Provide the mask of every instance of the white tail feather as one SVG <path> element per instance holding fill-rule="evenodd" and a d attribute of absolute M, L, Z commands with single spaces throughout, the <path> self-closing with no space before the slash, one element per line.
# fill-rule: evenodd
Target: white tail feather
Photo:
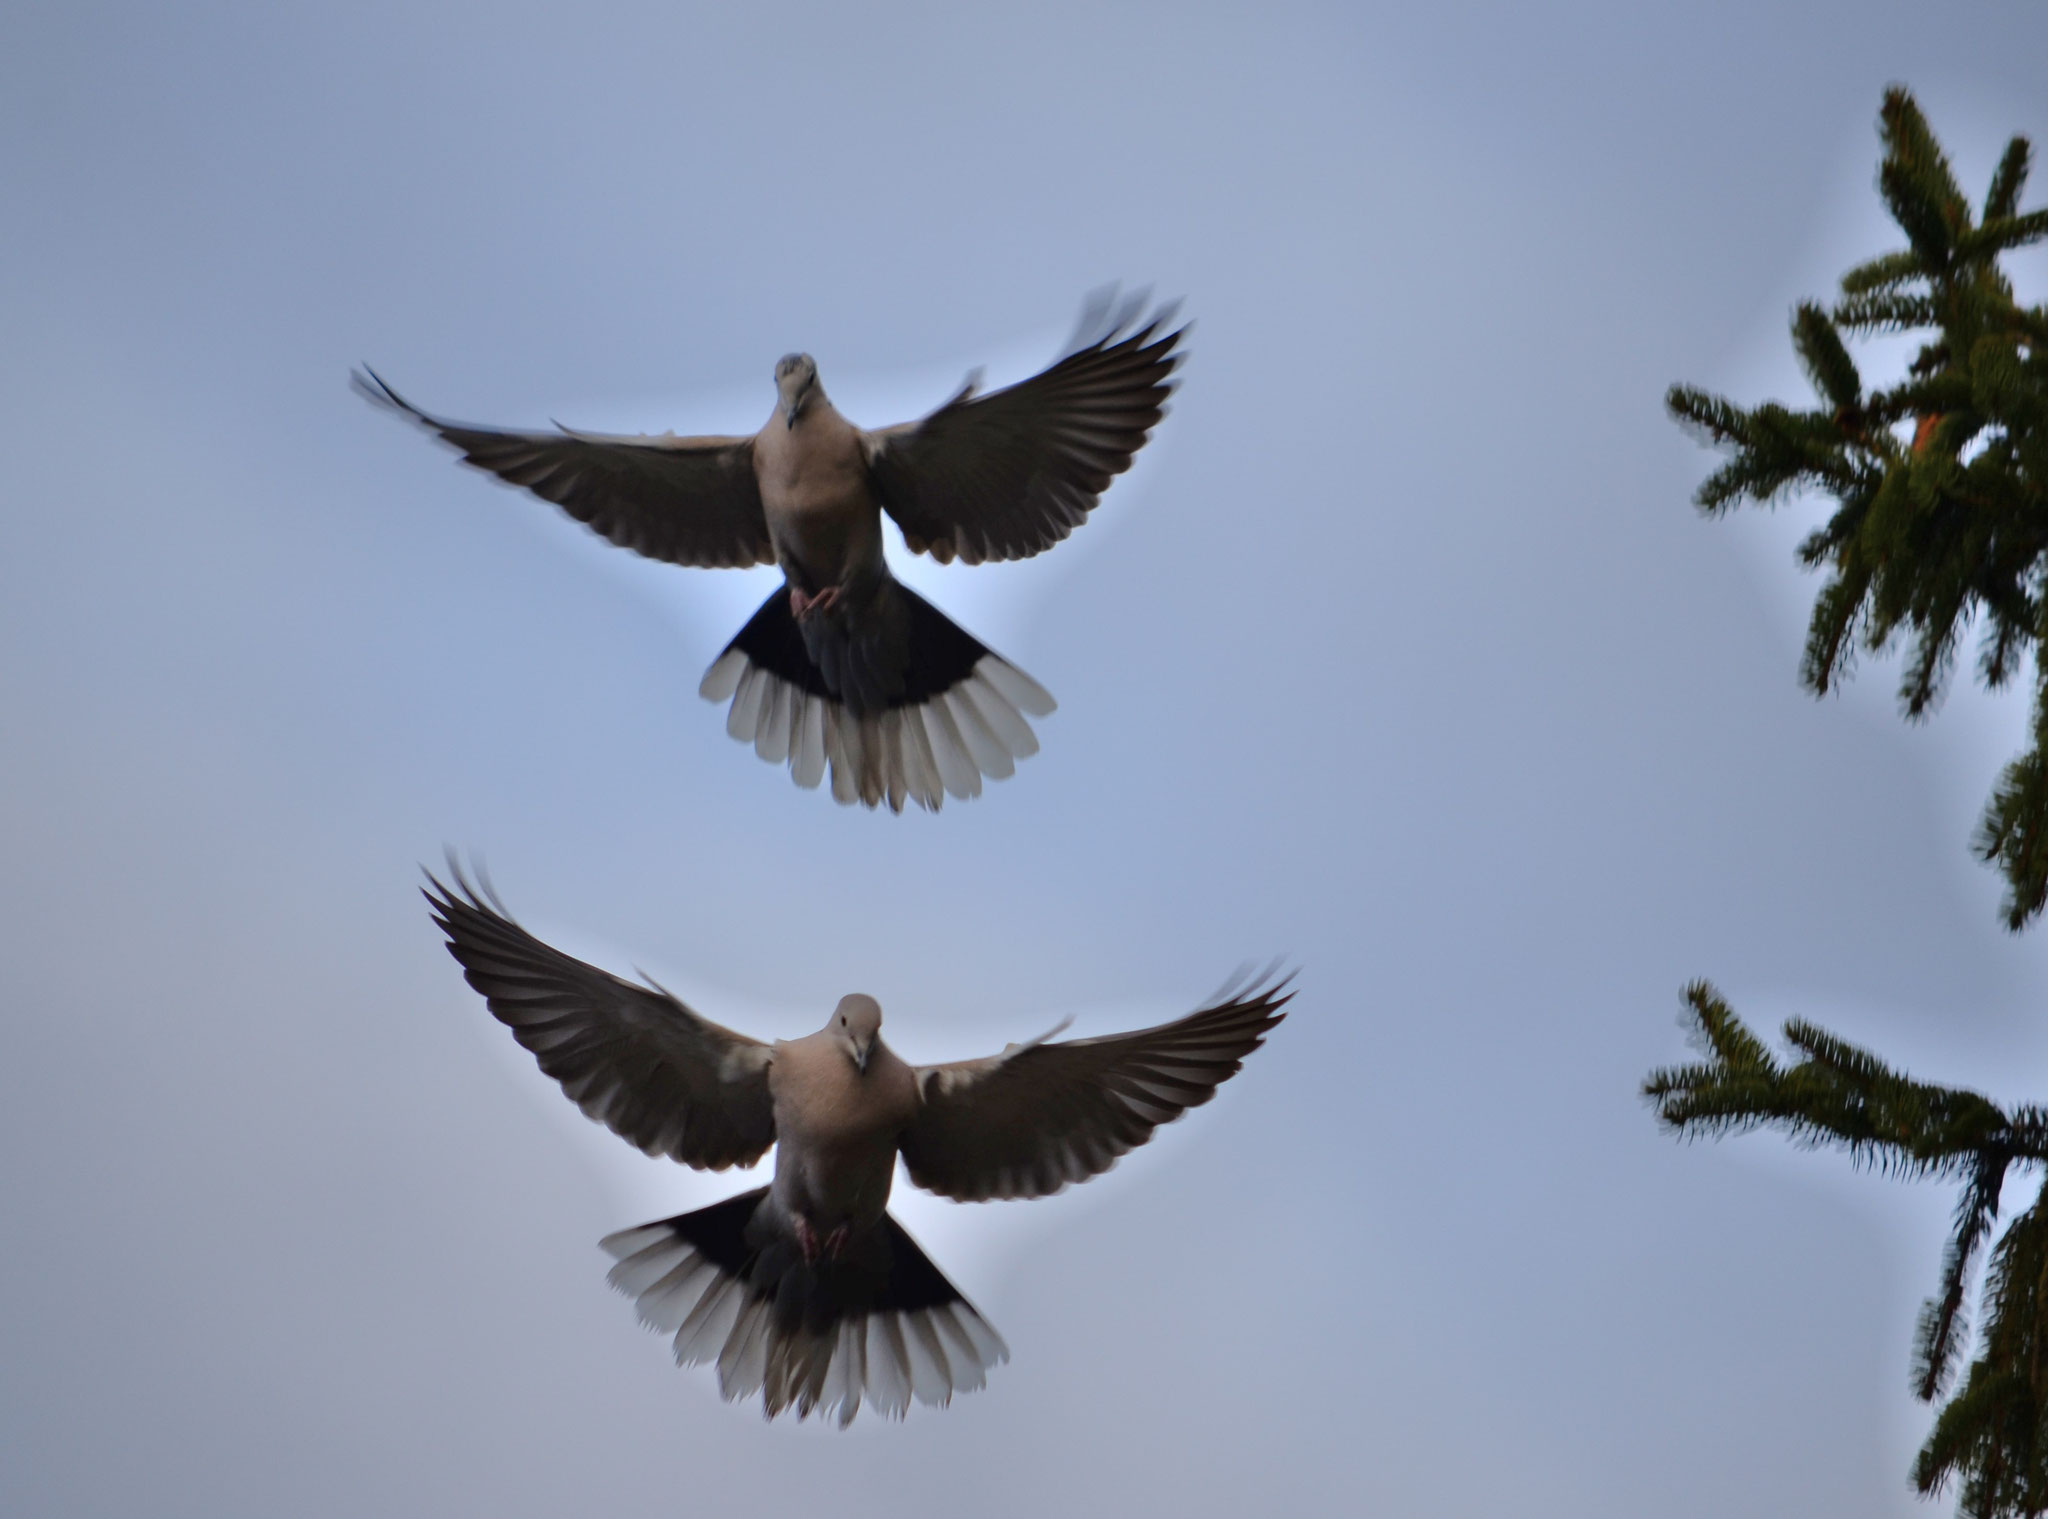
<path fill-rule="evenodd" d="M 759 1299 L 748 1299 L 718 1359 L 718 1372 L 721 1397 L 728 1401 L 740 1401 L 764 1389 L 772 1315 L 771 1305 Z"/>
<path fill-rule="evenodd" d="M 748 662 L 744 653 L 736 648 L 730 648 L 708 668 L 700 684 L 699 695 L 707 700 L 719 703 L 734 695 L 742 676 L 748 667 Z"/>
<path fill-rule="evenodd" d="M 755 735 L 755 750 L 762 759 L 771 763 L 782 763 L 788 756 L 788 734 L 789 716 L 798 691 L 786 682 L 770 678 L 768 698 L 764 703 Z"/>
<path fill-rule="evenodd" d="M 730 736 L 739 741 L 752 742 L 758 725 L 759 709 L 762 698 L 768 694 L 770 677 L 763 671 L 749 663 L 742 673 L 728 714 L 727 729 Z"/>
<path fill-rule="evenodd" d="M 980 775 L 942 702 L 938 700 L 912 710 L 921 722 L 947 793 L 963 800 L 970 799 L 980 793 Z"/>
<path fill-rule="evenodd" d="M 726 730 L 735 740 L 752 745 L 763 760 L 788 766 L 797 785 L 816 789 L 829 774 L 834 800 L 901 811 L 908 801 L 937 812 L 948 795 L 964 800 L 980 796 L 984 781 L 1011 777 L 1017 761 L 1036 754 L 1040 745 L 1024 714 L 1046 715 L 1055 708 L 1051 697 L 1034 681 L 993 654 L 983 655 L 967 680 L 916 706 L 888 709 L 859 719 L 838 703 L 806 691 L 756 665 L 737 647 L 726 650 L 705 673 L 699 693 L 712 700 L 730 699 Z"/>
<path fill-rule="evenodd" d="M 607 1280 L 632 1299 L 642 1322 L 671 1336 L 678 1365 L 715 1364 L 721 1396 L 735 1402 L 760 1394 L 768 1418 L 793 1408 L 800 1419 L 817 1412 L 847 1426 L 864 1402 L 887 1418 L 902 1418 L 912 1400 L 927 1406 L 944 1406 L 953 1395 L 985 1387 L 987 1370 L 1009 1358 L 1001 1338 L 965 1300 L 912 1311 L 891 1310 L 851 1315 L 820 1333 L 778 1331 L 771 1300 L 755 1296 L 743 1281 L 720 1268 L 664 1223 L 609 1234 L 600 1244 L 616 1261 Z"/>
<path fill-rule="evenodd" d="M 676 1332 L 673 1346 L 677 1364 L 694 1365 L 715 1361 L 735 1328 L 745 1301 L 745 1287 L 735 1278 L 720 1276 L 705 1293 Z"/>
<path fill-rule="evenodd" d="M 825 747 L 830 770 L 833 799 L 845 806 L 861 799 L 857 778 L 857 769 L 848 746 L 850 738 L 857 738 L 851 718 L 837 705 L 826 706 Z"/>
<path fill-rule="evenodd" d="M 959 686 L 940 698 L 959 733 L 965 740 L 971 756 L 983 775 L 991 779 L 1006 779 L 1014 773 L 1015 764 L 1013 755 L 981 717 L 978 711 Z"/>
<path fill-rule="evenodd" d="M 826 763 L 824 737 L 826 719 L 824 702 L 815 695 L 803 698 L 800 734 L 791 756 L 793 776 L 797 784 L 805 789 L 815 789 L 823 779 Z"/>
<path fill-rule="evenodd" d="M 994 655 L 988 655 L 976 664 L 974 674 L 986 680 L 1001 695 L 1022 712 L 1039 717 L 1049 716 L 1056 708 L 1056 702 L 1048 691 L 1023 671 Z"/>
<path fill-rule="evenodd" d="M 976 675 L 957 689 L 973 707 L 1010 755 L 1018 760 L 1035 755 L 1039 747 L 1036 737 L 1017 709 L 1012 705 L 977 671 Z"/>
<path fill-rule="evenodd" d="M 867 1372 L 866 1390 L 872 1403 L 887 1417 L 900 1418 L 907 1409 L 910 1399 L 910 1382 L 899 1317 L 876 1314 L 868 1317 L 865 1353 Z"/>
<path fill-rule="evenodd" d="M 880 784 L 885 791 L 892 811 L 900 812 L 907 796 L 907 772 L 904 754 L 905 736 L 909 720 L 903 709 L 894 709 L 882 714 L 876 725 L 881 739 L 879 757 Z"/>
<path fill-rule="evenodd" d="M 945 1406 L 954 1390 L 950 1365 L 929 1310 L 921 1310 L 904 1316 L 903 1331 L 910 1366 L 912 1387 L 917 1401 L 927 1406 Z"/>
<path fill-rule="evenodd" d="M 928 810 L 937 811 L 943 803 L 944 790 L 936 762 L 921 721 L 902 720 L 904 739 L 904 763 L 906 786 L 909 794 Z"/>

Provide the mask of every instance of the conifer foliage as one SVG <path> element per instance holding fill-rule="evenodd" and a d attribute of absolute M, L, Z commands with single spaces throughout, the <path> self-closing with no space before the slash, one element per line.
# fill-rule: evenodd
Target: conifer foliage
<path fill-rule="evenodd" d="M 1937 703 L 1969 624 L 1984 620 L 1978 673 L 1994 689 L 2009 680 L 2048 631 L 2048 306 L 2020 307 L 1998 261 L 2002 253 L 2048 237 L 2048 210 L 2017 211 L 2032 155 L 2026 138 L 2008 144 L 1976 220 L 1943 151 L 1908 92 L 1896 86 L 1885 95 L 1880 124 L 1885 150 L 1877 187 L 1909 244 L 1850 270 L 1832 309 L 1804 302 L 1792 320 L 1792 342 L 1819 396 L 1806 411 L 1769 402 L 1747 410 L 1692 386 L 1673 386 L 1666 404 L 1675 417 L 1733 452 L 1695 495 L 1700 508 L 1716 515 L 1746 499 L 1765 504 L 1799 488 L 1833 495 L 1839 508 L 1800 548 L 1802 563 L 1830 569 L 1812 615 L 1801 675 L 1817 695 L 1850 674 L 1859 647 L 1881 652 L 1903 637 L 1912 642 L 1899 697 L 1908 717 L 1920 719 Z M 2008 880 L 2007 925 L 2016 931 L 2048 905 L 2048 686 L 2036 692 L 2032 745 L 2008 766 L 1983 817 L 1976 846 Z M 1867 390 L 1844 336 L 1914 332 L 1927 334 L 1905 377 L 1888 389 Z"/>
<path fill-rule="evenodd" d="M 1662 1123 L 1686 1136 L 1714 1136 L 1768 1126 L 1782 1129 L 1803 1145 L 1841 1144 L 1859 1162 L 1905 1178 L 1945 1178 L 1962 1184 L 1938 1290 L 1921 1311 L 1913 1373 L 1914 1393 L 1928 1403 L 1948 1395 L 1968 1346 L 1967 1296 L 1970 1276 L 1996 1223 L 2003 1186 L 2012 1167 L 2048 1167 L 2048 1112 L 2028 1104 L 2009 1113 L 1977 1093 L 1918 1082 L 1891 1069 L 1869 1054 L 1803 1021 L 1788 1022 L 1784 1035 L 1800 1059 L 1781 1064 L 1707 983 L 1695 982 L 1685 992 L 1691 1031 L 1707 1058 L 1701 1063 L 1655 1071 L 1643 1086 Z M 1982 1293 L 1985 1324 L 1976 1359 L 1940 1413 L 1914 1468 L 1915 1485 L 1930 1496 L 1961 1475 L 1960 1513 L 1973 1518 L 2048 1514 L 2048 1194 L 2040 1196 L 2009 1225 L 1992 1253 Z"/>
<path fill-rule="evenodd" d="M 2021 308 L 1997 261 L 2007 251 L 2048 237 L 2048 211 L 2018 212 L 2031 154 L 2023 137 L 2009 143 L 1975 220 L 1947 159 L 1909 93 L 1895 86 L 1883 99 L 1879 190 L 1908 244 L 1851 270 L 1832 309 L 1804 303 L 1792 319 L 1792 340 L 1820 398 L 1808 411 L 1767 403 L 1747 410 L 1695 388 L 1674 386 L 1666 400 L 1673 415 L 1731 452 L 1695 498 L 1709 514 L 1805 488 L 1834 496 L 1838 509 L 1800 548 L 1803 563 L 1830 571 L 1813 611 L 1801 677 L 1818 694 L 1849 674 L 1856 653 L 1911 641 L 1900 697 L 1907 717 L 1919 720 L 1937 703 L 1967 628 L 1981 617 L 1980 678 L 1998 688 L 2034 655 L 2033 744 L 2007 767 L 1985 812 L 1976 847 L 2007 879 L 2006 926 L 2018 931 L 2048 905 L 2048 676 L 2039 647 L 2048 634 L 2048 307 Z M 1921 1313 L 1913 1381 L 1917 1397 L 1943 1405 L 1913 1470 L 1917 1489 L 1931 1496 L 1959 1478 L 1960 1512 L 1974 1519 L 2048 1515 L 2048 1190 L 2007 1224 L 1984 1269 L 1975 1359 L 1956 1382 L 1971 1341 L 1967 1307 L 1972 1274 L 1995 1230 L 2009 1172 L 2048 1166 L 2048 1108 L 2003 1109 L 1978 1093 L 1918 1082 L 1820 1029 L 1795 1019 L 1783 1030 L 1796 1058 L 1782 1062 L 1704 981 L 1687 988 L 1688 1021 L 1704 1060 L 1651 1073 L 1643 1088 L 1662 1124 L 1689 1138 L 1775 1127 L 1807 1146 L 1837 1145 L 1890 1175 L 1946 1179 L 1961 1186 L 1939 1288 Z M 1883 332 L 1926 334 L 1903 379 L 1888 389 L 1867 390 L 1844 338 Z"/>

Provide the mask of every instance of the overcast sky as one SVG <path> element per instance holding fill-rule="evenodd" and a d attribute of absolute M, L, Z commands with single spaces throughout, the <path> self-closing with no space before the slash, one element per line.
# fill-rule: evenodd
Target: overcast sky
<path fill-rule="evenodd" d="M 1961 690 L 1931 726 L 1900 723 L 1882 664 L 1824 703 L 1794 681 L 1810 594 L 1789 553 L 1818 503 L 1707 524 L 1688 499 L 1712 459 L 1661 415 L 1670 381 L 1803 401 L 1783 326 L 1792 304 L 1897 239 L 1871 193 L 1882 88 L 1910 83 L 1978 196 L 2008 132 L 2048 137 L 2042 9 L 1988 3 L 1963 22 L 1869 0 L 1851 6 L 1441 5 L 11 6 L 0 24 L 0 945 L 0 1510 L 57 1515 L 887 1513 L 1903 1516 L 1927 1414 L 1906 1392 L 1914 1312 L 1936 1280 L 1949 1200 L 1765 1138 L 1683 1147 L 1659 1133 L 1635 1092 L 1648 1068 L 1682 1058 L 1678 988 L 1707 974 L 1760 1025 L 1805 1015 L 1933 1076 L 2012 1098 L 2048 1096 L 2048 939 L 2007 937 L 1968 835 L 2025 712 Z M 950 1206 L 900 1188 L 896 1210 L 1013 1348 L 985 1392 L 842 1435 L 724 1405 L 605 1287 L 598 1236 L 749 1185 L 646 1161 L 564 1102 L 458 978 L 413 888 L 446 844 L 479 851 L 529 927 L 622 973 L 640 965 L 713 1017 L 765 1036 L 809 1031 L 844 991 L 875 993 L 912 1061 L 985 1053 L 1075 1012 L 1088 1035 L 1185 1012 L 1239 963 L 1285 953 L 1304 967 L 1294 1014 L 1235 1082 L 1104 1179 L 1045 1203 Z M 1173 414 L 1081 533 L 1039 561 L 904 573 L 1059 696 L 1039 755 L 976 802 L 903 818 L 838 808 L 732 744 L 696 680 L 774 579 L 638 562 L 451 459 L 347 393 L 359 360 L 432 409 L 502 423 L 751 431 L 770 411 L 775 357 L 808 349 L 842 411 L 871 426 L 919 415 L 979 364 L 1001 383 L 1051 359 L 1090 289 L 1113 278 L 1184 296 L 1198 324 Z"/>

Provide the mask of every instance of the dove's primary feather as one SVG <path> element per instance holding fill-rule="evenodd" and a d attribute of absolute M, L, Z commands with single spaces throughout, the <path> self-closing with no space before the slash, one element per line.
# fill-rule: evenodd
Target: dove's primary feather
<path fill-rule="evenodd" d="M 1284 1015 L 1280 1010 L 1291 997 L 1284 979 L 1258 985 L 1171 1023 L 1136 1032 L 1056 1043 L 1037 1041 L 988 1058 L 917 1068 L 922 1107 L 900 1143 L 909 1176 L 920 1187 L 964 1201 L 1042 1196 L 1105 1171 L 1123 1154 L 1148 1140 L 1155 1128 L 1208 1101 Z"/>
<path fill-rule="evenodd" d="M 666 992 L 629 983 L 551 948 L 478 898 L 458 873 L 458 892 L 432 879 L 428 899 L 466 978 L 498 1018 L 583 1111 L 644 1151 L 707 1170 L 754 1164 L 775 1141 L 769 1078 L 772 1047 L 703 1018 Z"/>
<path fill-rule="evenodd" d="M 605 435 L 558 429 L 553 432 L 521 431 L 446 420 L 416 408 L 368 368 L 351 377 L 357 391 L 373 402 L 397 411 L 458 450 L 466 462 L 547 499 L 615 544 L 654 559 L 707 568 L 744 567 L 776 561 L 752 464 L 752 438 Z"/>
<path fill-rule="evenodd" d="M 926 419 L 868 435 L 869 465 L 881 503 L 902 529 L 908 546 L 944 562 L 978 563 L 1034 556 L 1068 536 L 1086 517 L 1116 475 L 1128 469 L 1153 426 L 1162 419 L 1180 356 L 1173 352 L 1185 329 L 1171 329 L 1172 310 L 1162 310 L 1135 331 L 1127 330 L 1143 308 L 1132 302 L 1094 341 L 1020 384 L 977 398 L 971 385 Z"/>

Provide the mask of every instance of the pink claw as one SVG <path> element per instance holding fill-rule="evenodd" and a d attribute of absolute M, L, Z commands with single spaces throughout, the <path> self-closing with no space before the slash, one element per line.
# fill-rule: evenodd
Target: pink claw
<path fill-rule="evenodd" d="M 796 587 L 790 587 L 790 598 L 793 615 L 800 619 L 830 610 L 838 599 L 839 587 L 831 584 L 812 596 Z"/>

